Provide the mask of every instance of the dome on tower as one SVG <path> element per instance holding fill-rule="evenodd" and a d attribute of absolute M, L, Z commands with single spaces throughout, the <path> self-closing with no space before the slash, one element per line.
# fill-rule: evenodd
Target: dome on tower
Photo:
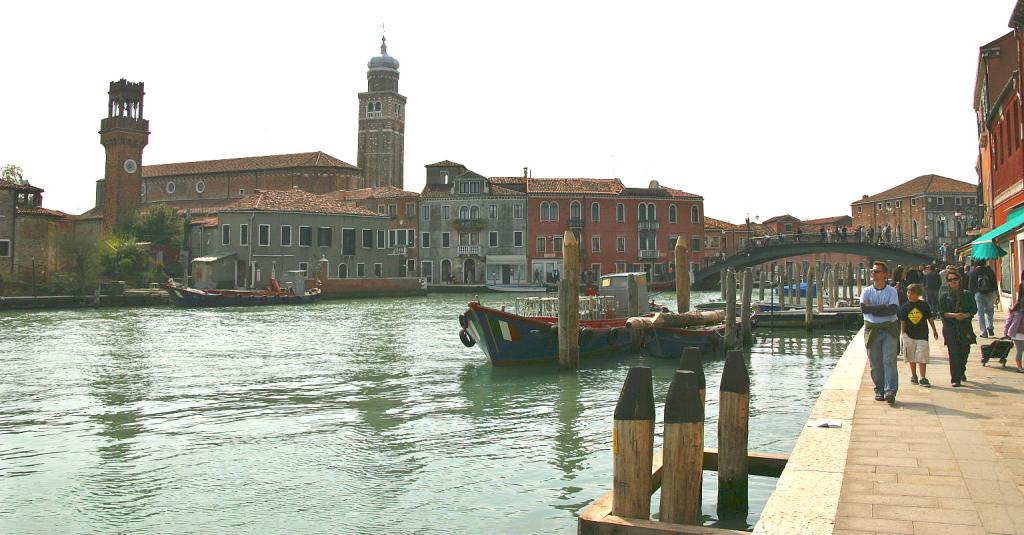
<path fill-rule="evenodd" d="M 399 66 L 399 61 L 393 57 L 388 55 L 386 49 L 386 37 L 382 37 L 381 51 L 381 55 L 373 57 L 367 64 L 369 69 L 379 69 L 398 70 Z"/>

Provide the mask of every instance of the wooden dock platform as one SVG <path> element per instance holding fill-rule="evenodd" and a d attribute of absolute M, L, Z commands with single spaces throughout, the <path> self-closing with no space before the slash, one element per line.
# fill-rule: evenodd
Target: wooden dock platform
<path fill-rule="evenodd" d="M 1024 409 L 1024 374 L 1015 373 L 1012 352 L 1006 369 L 994 361 L 984 368 L 980 362 L 980 345 L 973 346 L 967 369 L 968 380 L 961 388 L 951 388 L 945 348 L 940 340 L 931 340 L 931 359 L 927 372 L 932 388 L 911 385 L 907 364 L 899 359 L 900 389 L 894 406 L 874 400 L 862 335 L 855 336 L 823 391 L 810 420 L 825 418 L 841 421 L 843 428 L 804 428 L 776 490 L 768 502 L 754 533 L 834 533 L 839 534 L 884 533 L 911 534 L 944 533 L 963 535 L 991 533 L 1024 535 Z M 1000 333 L 1005 312 L 996 311 L 996 333 Z M 979 338 L 979 344 L 991 343 L 992 339 Z"/>

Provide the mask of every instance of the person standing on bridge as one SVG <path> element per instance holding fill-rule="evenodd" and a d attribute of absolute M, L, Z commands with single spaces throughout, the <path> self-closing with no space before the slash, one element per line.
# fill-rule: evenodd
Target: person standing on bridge
<path fill-rule="evenodd" d="M 868 245 L 869 244 L 873 243 L 873 241 L 874 231 L 872 227 L 868 227 L 866 230 L 866 236 Z"/>
<path fill-rule="evenodd" d="M 900 323 L 898 318 L 899 300 L 896 289 L 887 284 L 889 270 L 887 264 L 877 260 L 870 270 L 873 284 L 864 289 L 860 301 L 861 310 L 863 314 L 865 332 L 864 336 L 870 367 L 870 373 L 874 388 L 876 402 L 884 400 L 890 404 L 894 403 L 898 388 L 898 370 L 896 362 L 900 332 Z"/>
<path fill-rule="evenodd" d="M 820 240 L 822 243 L 827 242 L 827 232 L 824 226 L 823 226 L 819 228 Z"/>
<path fill-rule="evenodd" d="M 938 303 L 940 287 L 942 286 L 942 280 L 935 265 L 926 265 L 924 269 L 924 279 L 925 297 L 926 301 L 935 307 Z"/>

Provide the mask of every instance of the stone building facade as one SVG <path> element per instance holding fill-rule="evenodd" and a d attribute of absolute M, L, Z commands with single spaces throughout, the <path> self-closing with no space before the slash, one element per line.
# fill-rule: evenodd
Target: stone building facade
<path fill-rule="evenodd" d="M 500 284 L 523 285 L 529 282 L 527 255 L 527 209 L 525 183 L 511 184 L 487 178 L 468 169 L 464 165 L 446 160 L 426 166 L 426 184 L 420 198 L 420 276 L 435 284 L 451 281 L 466 284 Z"/>
<path fill-rule="evenodd" d="M 406 97 L 398 93 L 399 61 L 387 53 L 386 42 L 382 37 L 381 54 L 368 61 L 367 81 L 368 87 L 367 91 L 359 94 L 359 120 L 357 162 L 358 167 L 366 172 L 363 187 L 393 187 L 401 189 L 404 183 L 404 145 Z"/>
<path fill-rule="evenodd" d="M 877 194 L 864 196 L 851 204 L 852 228 L 869 227 L 876 230 L 890 228 L 892 241 L 914 247 L 936 248 L 943 244 L 955 247 L 969 240 L 967 230 L 977 225 L 977 185 L 933 174 L 920 176 Z"/>
<path fill-rule="evenodd" d="M 376 187 L 332 192 L 323 196 L 325 198 L 353 204 L 388 217 L 387 246 L 391 254 L 399 257 L 399 276 L 419 276 L 418 262 L 417 231 L 419 207 L 419 194 L 393 187 Z"/>
<path fill-rule="evenodd" d="M 200 286 L 243 287 L 264 287 L 275 273 L 287 270 L 305 270 L 310 278 L 319 269 L 323 259 L 327 260 L 327 270 L 330 278 L 374 278 L 399 276 L 401 265 L 399 258 L 391 253 L 387 244 L 389 217 L 350 203 L 340 202 L 297 189 L 283 191 L 263 190 L 252 193 L 219 211 L 216 218 L 195 220 L 189 235 L 190 247 L 199 262 L 220 262 L 227 258 L 232 258 L 227 278 L 213 281 L 196 280 Z"/>

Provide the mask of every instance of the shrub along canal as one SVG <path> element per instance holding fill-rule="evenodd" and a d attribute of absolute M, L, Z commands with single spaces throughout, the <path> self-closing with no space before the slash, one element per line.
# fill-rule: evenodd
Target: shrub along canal
<path fill-rule="evenodd" d="M 472 295 L 447 294 L 417 298 L 329 301 L 307 306 L 196 310 L 164 307 L 0 313 L 0 533 L 171 532 L 416 533 L 576 533 L 576 515 L 611 488 L 613 409 L 629 366 L 652 366 L 658 417 L 656 447 L 660 447 L 662 404 L 677 361 L 642 357 L 586 359 L 578 372 L 560 372 L 555 365 L 493 369 L 479 348 L 466 348 L 459 342 L 457 317 Z M 846 331 L 772 331 L 759 330 L 748 360 L 751 379 L 750 451 L 789 453 L 824 382 L 854 333 Z M 706 360 L 708 410 L 706 445 L 714 448 L 719 380 L 723 357 Z M 749 527 L 755 522 L 776 480 L 752 477 Z M 715 523 L 715 473 L 706 472 L 704 492 L 706 523 Z M 511 295 L 482 294 L 483 304 L 511 303 Z M 714 294 L 694 294 L 694 303 L 710 300 Z M 659 300 L 675 303 L 668 293 Z"/>

